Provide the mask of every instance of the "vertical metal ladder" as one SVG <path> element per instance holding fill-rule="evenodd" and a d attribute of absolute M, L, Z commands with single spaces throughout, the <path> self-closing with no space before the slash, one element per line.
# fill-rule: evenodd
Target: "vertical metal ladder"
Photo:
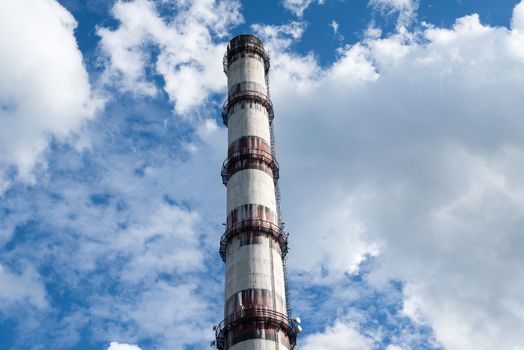
<path fill-rule="evenodd" d="M 291 297 L 288 279 L 287 266 L 286 261 L 287 257 L 285 257 L 282 262 L 283 266 L 283 273 L 285 289 L 286 305 L 286 309 L 288 317 L 291 317 Z M 280 203 L 281 197 L 279 185 L 279 181 L 276 181 L 274 188 L 275 189 L 276 207 L 279 227 L 284 230 L 285 226 L 282 218 L 281 211 L 281 207 Z M 276 152 L 275 137 L 274 124 L 272 119 L 269 123 L 270 127 L 270 143 L 272 155 L 275 160 L 276 158 Z M 270 98 L 269 79 L 268 75 L 266 73 L 266 79 L 267 95 L 268 99 Z"/>

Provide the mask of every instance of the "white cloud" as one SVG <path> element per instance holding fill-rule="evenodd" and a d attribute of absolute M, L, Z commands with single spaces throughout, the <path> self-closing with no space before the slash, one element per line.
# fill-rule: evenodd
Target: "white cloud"
<path fill-rule="evenodd" d="M 519 58 L 524 62 L 524 2 L 521 2 L 516 6 L 514 10 L 511 24 L 512 26 L 512 35 L 513 39 L 510 43 L 510 47 L 515 56 Z"/>
<path fill-rule="evenodd" d="M 255 24 L 251 26 L 252 30 L 266 42 L 265 47 L 271 52 L 272 50 L 279 51 L 287 49 L 301 38 L 307 26 L 305 22 L 292 21 L 292 22 L 282 25 L 267 25 Z"/>
<path fill-rule="evenodd" d="M 1 264 L 0 267 L 0 310 L 4 307 L 10 306 L 14 303 L 22 304 L 28 302 L 41 310 L 47 306 L 46 294 L 45 289 L 40 280 L 37 272 L 32 269 L 28 268 L 23 271 L 22 274 L 9 273 Z"/>
<path fill-rule="evenodd" d="M 523 2 L 516 8 L 511 30 L 483 25 L 476 14 L 462 18 L 450 29 L 429 26 L 420 33 L 395 34 L 386 38 L 370 37 L 360 43 L 340 49 L 340 58 L 330 67 L 321 70 L 311 56 L 295 56 L 287 49 L 273 52 L 271 85 L 276 114 L 277 142 L 280 155 L 284 220 L 291 231 L 292 252 L 288 258 L 292 270 L 312 274 L 309 280 L 316 280 L 326 273 L 333 279 L 345 272 L 352 273 L 366 254 L 377 255 L 377 266 L 367 278 L 377 286 L 391 279 L 405 281 L 405 313 L 432 327 L 439 342 L 448 349 L 468 349 L 519 348 L 524 330 L 524 285 L 521 226 L 524 203 L 524 183 L 519 175 L 524 171 L 524 143 L 521 136 L 524 125 L 520 113 L 524 108 L 521 93 L 524 89 L 524 60 L 518 55 Z M 305 67 L 296 74 L 297 67 Z"/>
<path fill-rule="evenodd" d="M 126 344 L 126 343 L 111 342 L 109 348 L 106 350 L 141 350 L 141 348 L 135 345 Z"/>
<path fill-rule="evenodd" d="M 9 177 L 12 177 L 11 167 L 15 167 L 19 179 L 33 182 L 32 171 L 36 163 L 43 160 L 42 155 L 52 136 L 63 142 L 82 127 L 84 121 L 93 117 L 99 102 L 93 99 L 87 74 L 73 33 L 77 23 L 70 13 L 54 0 L 35 1 L 22 0 L 18 1 L 1 1 L 0 6 L 0 52 L 0 114 L 0 191 L 7 189 Z"/>
<path fill-rule="evenodd" d="M 365 34 L 365 38 L 373 39 L 377 39 L 381 37 L 382 33 L 382 31 L 380 28 L 376 27 L 375 23 L 371 23 L 365 31 L 364 34 Z"/>
<path fill-rule="evenodd" d="M 154 339 L 156 348 L 181 350 L 190 346 L 209 344 L 213 336 L 212 325 L 219 315 L 219 309 L 210 304 L 209 296 L 220 292 L 216 286 L 205 283 L 198 285 L 190 282 L 178 284 L 158 280 L 155 284 L 147 286 L 145 290 L 137 295 L 132 295 L 92 298 L 90 302 L 90 316 L 96 321 L 105 320 L 110 322 L 112 326 L 108 327 L 101 323 L 93 325 L 92 330 L 97 338 L 122 339 L 131 339 L 134 343 L 138 339 Z"/>
<path fill-rule="evenodd" d="M 387 350 L 403 350 L 402 347 L 401 347 L 397 345 L 388 345 L 386 349 Z"/>
<path fill-rule="evenodd" d="M 128 2 L 118 1 L 113 8 L 113 15 L 119 22 L 119 27 L 114 30 L 100 27 L 98 34 L 101 38 L 100 46 L 106 57 L 104 79 L 105 84 L 118 86 L 123 92 L 130 92 L 140 95 L 153 96 L 159 93 L 151 75 L 160 75 L 165 83 L 163 89 L 174 104 L 177 113 L 186 114 L 193 108 L 202 104 L 210 94 L 222 91 L 226 85 L 220 62 L 225 50 L 226 43 L 214 43 L 214 36 L 221 38 L 225 36 L 229 27 L 243 21 L 239 11 L 240 4 L 235 1 L 223 1 L 205 0 L 176 2 L 170 5 L 177 8 L 173 17 L 162 16 L 157 9 L 157 4 L 147 0 L 136 0 Z M 153 50 L 159 50 L 156 58 L 151 55 Z"/>
<path fill-rule="evenodd" d="M 68 343 L 53 341 L 54 349 L 71 348 L 80 338 L 77 333 L 88 324 L 93 340 L 134 343 L 154 337 L 158 348 L 180 349 L 209 343 L 212 334 L 211 327 L 222 316 L 218 301 L 222 285 L 219 280 L 201 278 L 210 269 L 220 269 L 222 265 L 205 266 L 209 259 L 220 262 L 217 248 L 222 211 L 217 210 L 223 202 L 224 193 L 218 170 L 226 148 L 225 130 L 209 120 L 202 123 L 197 132 L 211 144 L 202 143 L 197 136 L 187 138 L 195 144 L 193 153 L 167 152 L 167 148 L 175 149 L 182 138 L 176 129 L 166 131 L 163 127 L 163 116 L 152 113 L 140 115 L 140 127 L 161 134 L 157 145 L 148 145 L 146 153 L 129 138 L 129 112 L 137 107 L 132 105 L 121 114 L 113 113 L 111 118 L 99 118 L 93 126 L 93 146 L 86 152 L 78 153 L 71 149 L 53 153 L 48 160 L 56 166 L 48 176 L 40 178 L 38 186 L 29 192 L 7 193 L 2 205 L 2 233 L 16 230 L 9 251 L 3 250 L 2 259 L 16 265 L 22 258 L 31 259 L 35 266 L 51 266 L 52 287 L 81 298 L 70 301 L 83 317 L 78 319 L 64 319 L 49 321 L 49 314 L 36 313 L 20 321 L 21 342 L 39 342 L 26 335 L 36 330 L 47 337 L 43 343 L 59 332 L 67 332 Z M 11 308 L 8 317 L 17 317 L 16 311 Z M 199 325 L 198 331 L 188 329 L 188 325 Z M 102 197 L 101 203 L 94 203 L 93 197 Z M 39 224 L 27 228 L 28 220 Z M 166 139 L 175 140 L 168 147 Z M 71 312 L 61 309 L 68 317 Z M 83 163 L 87 156 L 89 165 Z"/>
<path fill-rule="evenodd" d="M 304 12 L 311 4 L 315 2 L 319 4 L 320 5 L 324 4 L 325 0 L 283 0 L 283 7 L 292 12 L 295 16 L 302 17 Z"/>
<path fill-rule="evenodd" d="M 197 290 L 197 286 L 189 284 L 178 286 L 172 286 L 165 283 L 159 283 L 155 289 L 145 293 L 135 309 L 129 311 L 129 316 L 139 322 L 145 331 L 166 344 L 165 348 L 184 349 L 184 344 L 194 344 L 201 343 L 203 339 L 210 341 L 212 337 L 212 321 L 213 315 L 209 315 L 209 301 L 201 299 L 196 295 Z"/>
<path fill-rule="evenodd" d="M 515 6 L 511 23 L 512 23 L 512 29 L 515 31 L 523 32 L 524 30 L 524 2 L 521 2 Z"/>
<path fill-rule="evenodd" d="M 333 30 L 333 32 L 335 35 L 338 34 L 339 25 L 337 21 L 333 20 L 332 21 L 329 25 Z"/>
<path fill-rule="evenodd" d="M 329 328 L 323 333 L 316 333 L 308 336 L 303 340 L 303 344 L 300 346 L 305 350 L 369 350 L 373 349 L 373 341 L 370 339 L 360 334 L 353 326 L 337 321 L 334 326 Z"/>
<path fill-rule="evenodd" d="M 306 28 L 306 23 L 302 22 L 293 21 L 283 25 L 264 25 L 256 24 L 251 26 L 253 32 L 263 40 L 265 48 L 271 53 L 271 66 L 279 67 L 278 72 L 270 71 L 270 80 L 273 81 L 275 74 L 285 74 L 277 78 L 288 84 L 291 80 L 294 88 L 305 91 L 312 88 L 321 73 L 313 54 L 303 57 L 299 57 L 293 53 L 290 47 L 301 38 Z"/>
<path fill-rule="evenodd" d="M 369 36 L 360 44 L 340 48 L 338 59 L 330 68 L 320 68 L 313 54 L 304 57 L 293 53 L 290 46 L 301 37 L 305 25 L 255 26 L 272 52 L 271 88 L 276 110 L 277 146 L 280 155 L 284 217 L 291 232 L 290 268 L 313 283 L 336 283 L 343 274 L 356 272 L 366 254 L 375 255 L 378 266 L 368 278 L 377 286 L 392 278 L 405 281 L 404 312 L 415 320 L 432 326 L 439 341 L 448 349 L 518 348 L 522 329 L 522 261 L 520 226 L 524 201 L 522 123 L 519 113 L 524 107 L 521 95 L 524 83 L 521 38 L 523 3 L 515 9 L 512 30 L 483 26 L 476 16 L 464 17 L 451 29 L 431 27 L 417 35 Z M 62 196 L 60 200 L 39 202 L 38 220 L 53 232 L 53 251 L 31 249 L 33 258 L 43 262 L 43 254 L 51 254 L 58 274 L 76 287 L 88 279 L 92 290 L 104 291 L 110 281 L 122 295 L 88 295 L 89 318 L 96 339 L 134 341 L 155 336 L 162 347 L 175 348 L 202 343 L 210 337 L 211 319 L 220 313 L 210 295 L 220 295 L 220 283 L 201 279 L 203 255 L 216 241 L 216 227 L 210 225 L 224 196 L 216 173 L 225 149 L 225 131 L 209 120 L 201 124 L 196 133 L 210 144 L 185 143 L 191 154 L 187 162 L 165 158 L 162 164 L 150 164 L 130 140 L 132 151 L 122 156 L 102 142 L 103 155 L 92 155 L 108 170 L 95 173 L 97 178 L 84 187 L 69 178 L 45 184 Z M 172 54 L 161 45 L 172 45 L 161 31 L 178 34 L 177 23 L 185 24 L 184 18 L 162 19 L 149 1 L 117 2 L 115 16 L 123 19 L 117 30 L 100 30 L 111 63 L 106 77 L 117 78 L 123 89 L 144 94 L 156 93 L 146 71 L 160 67 L 160 56 Z M 224 49 L 212 45 L 201 51 L 184 40 L 180 56 L 166 58 L 166 68 L 171 59 L 189 67 L 188 79 L 197 77 L 194 86 L 206 86 L 206 94 L 222 89 L 226 82 L 218 64 Z M 360 335 L 352 323 L 340 319 L 334 326 L 303 340 L 310 349 L 337 348 L 341 339 L 360 348 L 372 347 L 371 338 Z M 178 199 L 207 199 L 196 204 L 202 215 L 159 200 L 165 192 L 176 194 Z M 113 203 L 98 207 L 89 202 L 93 188 L 108 190 L 123 203 L 124 210 Z M 177 92 L 175 85 L 169 94 L 178 111 L 188 111 L 201 103 Z M 155 66 L 146 66 L 141 45 L 158 45 L 161 51 Z M 31 201 L 13 211 L 30 217 L 30 207 L 46 194 L 31 193 Z M 3 273 L 9 280 L 37 281 L 29 271 L 18 275 Z M 40 243 L 22 242 L 19 246 L 35 248 Z M 209 2 L 200 2 L 203 19 Z M 139 166 L 143 172 L 141 179 L 132 174 Z M 126 66 L 126 54 L 138 69 Z M 105 273 L 87 276 L 101 266 Z M 204 69 L 200 76 L 189 61 Z M 204 32 L 213 30 L 199 24 L 195 27 Z M 39 297 L 26 295 L 36 306 Z M 154 158 L 156 150 L 148 150 L 147 158 Z M 193 62 L 193 55 L 210 55 Z M 166 272 L 175 281 L 161 279 Z"/>
<path fill-rule="evenodd" d="M 113 243 L 112 248 L 121 254 L 133 257 L 122 271 L 121 277 L 125 280 L 136 282 L 142 281 L 145 277 L 150 278 L 161 273 L 184 273 L 198 270 L 203 268 L 203 253 L 198 244 L 198 237 L 192 229 L 199 215 L 162 203 L 158 203 L 155 210 L 146 222 L 131 226 L 128 230 L 124 230 Z"/>
<path fill-rule="evenodd" d="M 371 0 L 370 3 L 373 6 L 377 6 L 393 8 L 398 10 L 409 9 L 414 7 L 414 5 L 415 1 L 411 0 Z"/>
<path fill-rule="evenodd" d="M 405 31 L 405 27 L 410 24 L 413 20 L 417 11 L 419 2 L 418 0 L 369 0 L 369 6 L 384 13 L 389 14 L 398 13 L 397 28 L 401 32 Z"/>
<path fill-rule="evenodd" d="M 330 24 L 328 25 L 332 28 L 334 36 L 338 41 L 340 41 L 344 40 L 344 36 L 339 32 L 339 24 L 337 21 L 333 20 L 332 20 Z"/>

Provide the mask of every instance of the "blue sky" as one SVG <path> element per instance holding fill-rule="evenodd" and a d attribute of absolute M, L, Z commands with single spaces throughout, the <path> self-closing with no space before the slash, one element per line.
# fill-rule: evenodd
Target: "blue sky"
<path fill-rule="evenodd" d="M 236 34 L 250 32 L 262 38 L 272 57 L 270 84 L 275 113 L 277 152 L 281 169 L 282 211 L 292 246 L 288 259 L 293 311 L 302 318 L 305 331 L 298 340 L 300 350 L 388 349 L 521 349 L 524 320 L 523 223 L 524 187 L 523 99 L 524 83 L 524 1 L 420 0 L 358 0 L 212 1 L 6 0 L 0 6 L 0 349 L 73 349 L 90 350 L 207 349 L 222 315 L 223 265 L 217 251 L 225 216 L 225 189 L 218 174 L 226 152 L 227 133 L 219 115 L 225 95 L 226 78 L 220 65 L 227 40 Z"/>

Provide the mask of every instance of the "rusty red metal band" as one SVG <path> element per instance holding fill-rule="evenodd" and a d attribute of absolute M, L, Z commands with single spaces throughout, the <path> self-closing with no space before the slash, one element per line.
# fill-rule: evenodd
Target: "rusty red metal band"
<path fill-rule="evenodd" d="M 278 163 L 271 153 L 259 148 L 243 148 L 229 155 L 227 159 L 224 161 L 221 173 L 223 184 L 226 185 L 231 177 L 238 171 L 246 169 L 256 169 L 261 170 L 273 177 L 275 184 L 278 180 L 279 176 L 279 167 Z"/>
<path fill-rule="evenodd" d="M 269 325 L 258 323 L 254 323 L 252 324 L 245 324 L 231 330 L 226 339 L 224 348 L 228 349 L 237 344 L 244 341 L 251 340 L 260 339 L 272 341 L 280 343 L 279 350 L 290 349 L 289 339 L 286 334 L 273 328 Z"/>
<path fill-rule="evenodd" d="M 248 289 L 242 290 L 233 294 L 226 300 L 224 312 L 226 316 L 242 310 L 242 309 L 261 308 L 273 310 L 280 312 L 285 312 L 285 306 L 283 297 L 271 290 L 256 288 L 252 288 Z"/>
<path fill-rule="evenodd" d="M 231 227 L 239 222 L 246 220 L 264 220 L 274 224 L 278 224 L 278 217 L 276 213 L 270 208 L 263 205 L 259 204 L 250 203 L 239 206 L 233 209 L 228 213 L 227 220 L 227 227 Z"/>
<path fill-rule="evenodd" d="M 219 350 L 227 350 L 233 343 L 235 333 L 242 333 L 243 329 L 247 331 L 241 339 L 235 339 L 239 342 L 251 339 L 263 338 L 260 335 L 266 332 L 257 332 L 257 330 L 273 330 L 273 334 L 279 331 L 283 331 L 289 342 L 289 349 L 294 349 L 296 344 L 296 339 L 298 332 L 297 327 L 287 315 L 271 310 L 263 308 L 249 308 L 234 313 L 225 318 L 215 329 L 216 345 Z M 273 335 L 273 340 L 276 340 L 276 335 Z"/>
<path fill-rule="evenodd" d="M 247 53 L 250 54 L 256 54 L 262 59 L 264 63 L 264 68 L 267 75 L 270 67 L 270 59 L 269 55 L 263 46 L 262 42 L 257 38 L 253 36 L 249 35 L 240 35 L 231 40 L 227 48 L 227 50 L 223 58 L 223 65 L 224 73 L 228 76 L 229 69 L 229 65 L 237 59 L 239 55 Z"/>
<path fill-rule="evenodd" d="M 227 228 L 220 241 L 220 247 L 219 252 L 224 262 L 226 261 L 227 251 L 227 246 L 232 239 L 246 232 L 255 232 L 273 238 L 278 243 L 282 255 L 282 259 L 284 259 L 288 251 L 288 236 L 279 226 L 267 221 L 258 219 L 253 219 L 251 220 L 243 220 Z"/>
<path fill-rule="evenodd" d="M 248 148 L 260 149 L 268 153 L 271 153 L 271 147 L 269 143 L 264 139 L 258 136 L 249 135 L 247 136 L 242 136 L 230 143 L 228 150 L 228 156 L 236 152 L 238 152 Z"/>
<path fill-rule="evenodd" d="M 237 236 L 239 240 L 240 246 L 240 247 L 249 245 L 258 244 L 263 244 L 264 242 L 263 238 L 268 238 L 267 234 L 263 232 L 256 232 L 253 231 L 249 232 L 245 232 L 241 233 Z M 282 252 L 280 246 L 280 245 L 274 245 L 273 247 L 278 254 L 282 256 Z"/>
<path fill-rule="evenodd" d="M 222 113 L 223 124 L 227 127 L 229 114 L 235 104 L 244 101 L 248 101 L 258 103 L 265 107 L 268 113 L 269 122 L 272 123 L 274 116 L 273 105 L 271 101 L 267 95 L 258 91 L 254 90 L 242 90 L 231 95 L 229 95 L 223 106 Z"/>

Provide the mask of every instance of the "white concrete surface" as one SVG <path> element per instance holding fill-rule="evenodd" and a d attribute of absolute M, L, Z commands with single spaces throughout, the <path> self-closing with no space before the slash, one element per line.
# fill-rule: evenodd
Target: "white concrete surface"
<path fill-rule="evenodd" d="M 231 296 L 243 290 L 251 288 L 273 290 L 285 303 L 285 293 L 282 260 L 281 255 L 272 248 L 273 252 L 270 251 L 269 238 L 263 238 L 261 244 L 252 244 L 240 246 L 240 239 L 234 239 L 231 245 L 228 249 L 228 254 L 226 260 L 226 282 L 224 300 L 228 300 Z M 271 254 L 273 257 L 273 264 L 271 264 Z M 285 308 L 277 311 L 285 312 Z M 270 269 L 273 265 L 273 270 Z"/>
<path fill-rule="evenodd" d="M 242 82 L 249 81 L 256 82 L 264 86 L 264 90 L 267 90 L 265 79 L 264 63 L 262 59 L 257 56 L 255 57 L 250 57 L 246 54 L 244 58 L 240 57 L 230 64 L 229 68 L 228 79 L 228 91 L 237 84 Z"/>
<path fill-rule="evenodd" d="M 230 144 L 243 136 L 257 136 L 265 140 L 270 145 L 270 134 L 268 113 L 265 107 L 258 103 L 246 101 L 243 109 L 240 104 L 236 104 L 234 111 L 230 113 L 228 120 L 228 139 Z"/>
<path fill-rule="evenodd" d="M 227 213 L 240 206 L 246 204 L 260 204 L 265 206 L 276 212 L 276 201 L 275 197 L 273 177 L 261 170 L 255 169 L 245 169 L 235 173 L 229 180 L 227 187 Z"/>

